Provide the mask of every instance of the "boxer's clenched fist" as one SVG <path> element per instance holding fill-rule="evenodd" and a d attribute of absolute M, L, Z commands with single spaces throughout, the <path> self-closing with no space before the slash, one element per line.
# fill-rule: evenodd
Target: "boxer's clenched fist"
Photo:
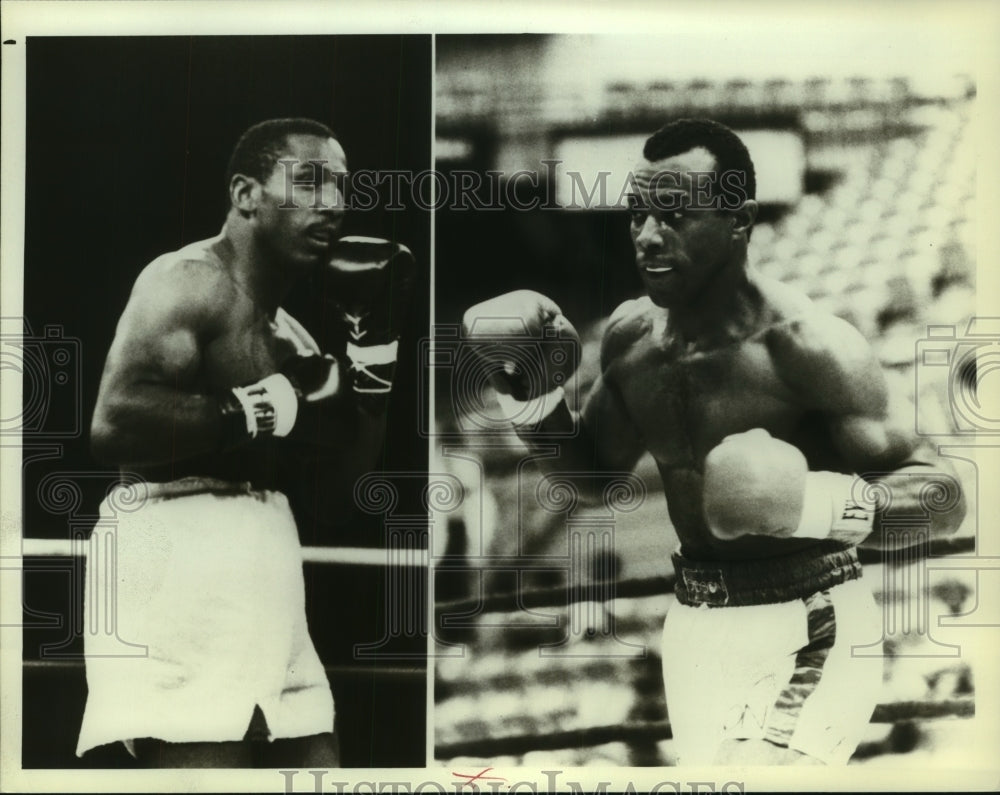
<path fill-rule="evenodd" d="M 485 368 L 485 373 L 498 393 L 520 401 L 535 400 L 553 392 L 564 385 L 577 368 L 580 356 L 580 341 L 577 332 L 552 300 L 541 294 L 530 290 L 519 290 L 502 295 L 477 304 L 466 311 L 463 320 L 463 335 Z"/>
<path fill-rule="evenodd" d="M 386 240 L 364 237 L 344 237 L 333 248 L 330 259 L 320 268 L 319 285 L 334 328 L 334 335 L 346 333 L 351 385 L 358 394 L 384 395 L 391 391 L 397 357 L 398 343 L 415 278 L 416 266 L 412 254 L 405 246 Z"/>
<path fill-rule="evenodd" d="M 727 437 L 706 456 L 703 491 L 705 515 L 709 528 L 716 537 L 726 539 L 748 534 L 791 536 L 798 525 L 801 515 L 808 467 L 805 457 L 796 447 L 770 436 L 768 432 L 760 428 Z"/>
<path fill-rule="evenodd" d="M 234 388 L 220 397 L 219 408 L 225 424 L 223 446 L 229 448 L 259 438 L 274 436 L 282 437 L 290 435 L 298 425 L 304 410 L 315 404 L 336 399 L 341 393 L 341 377 L 339 363 L 331 356 L 292 356 L 281 368 L 281 372 L 270 375 L 255 383 Z"/>
<path fill-rule="evenodd" d="M 757 428 L 727 437 L 706 456 L 703 493 L 704 513 L 709 529 L 719 539 L 731 539 L 747 534 L 819 539 L 828 537 L 857 544 L 872 531 L 875 507 L 870 497 L 865 496 L 864 482 L 854 476 L 831 472 L 809 472 L 805 456 L 796 447 L 773 437 L 765 430 Z"/>

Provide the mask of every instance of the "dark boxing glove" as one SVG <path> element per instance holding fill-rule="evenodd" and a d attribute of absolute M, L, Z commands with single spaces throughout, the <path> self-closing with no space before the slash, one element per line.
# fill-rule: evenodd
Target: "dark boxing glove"
<path fill-rule="evenodd" d="M 578 367 L 580 356 L 580 341 L 577 332 L 553 301 L 540 293 L 520 289 L 480 303 L 467 310 L 463 318 L 463 334 L 468 346 L 477 357 L 496 392 L 502 410 L 515 426 L 533 424 L 548 416 L 563 401 L 563 387 Z"/>
<path fill-rule="evenodd" d="M 391 391 L 397 356 L 399 338 L 415 278 L 416 264 L 411 253 L 405 246 L 377 238 L 350 236 L 341 239 L 334 245 L 329 262 L 321 268 L 319 280 L 320 289 L 332 321 L 346 333 L 346 353 L 349 364 L 348 379 L 354 392 L 360 395 L 385 396 Z"/>
<path fill-rule="evenodd" d="M 292 356 L 282 367 L 280 372 L 269 375 L 255 383 L 234 388 L 220 397 L 220 411 L 225 423 L 224 446 L 231 447 L 258 438 L 271 436 L 286 437 L 302 422 L 302 416 L 313 405 L 329 401 L 341 394 L 341 376 L 339 364 L 332 356 Z"/>

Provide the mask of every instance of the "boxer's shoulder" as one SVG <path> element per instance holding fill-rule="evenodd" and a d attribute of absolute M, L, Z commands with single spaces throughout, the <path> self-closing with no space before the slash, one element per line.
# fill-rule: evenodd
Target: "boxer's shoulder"
<path fill-rule="evenodd" d="M 776 372 L 782 380 L 800 394 L 811 398 L 816 405 L 834 410 L 881 403 L 885 390 L 884 378 L 876 356 L 868 342 L 859 331 L 842 319 L 818 310 L 813 306 L 809 309 L 778 320 L 766 330 L 763 336 Z"/>
<path fill-rule="evenodd" d="M 143 268 L 136 282 L 136 288 L 147 289 L 155 285 L 158 289 L 167 289 L 166 298 L 193 293 L 205 287 L 215 287 L 216 291 L 229 292 L 235 289 L 231 281 L 227 276 L 224 262 L 208 243 L 211 241 L 202 241 L 159 255 Z"/>
<path fill-rule="evenodd" d="M 801 289 L 767 276 L 756 274 L 753 281 L 770 311 L 778 318 L 788 318 L 815 312 L 816 308 L 814 303 Z"/>
<path fill-rule="evenodd" d="M 138 310 L 168 316 L 198 325 L 211 324 L 220 321 L 246 300 L 229 274 L 226 265 L 213 249 L 210 241 L 202 241 L 158 256 L 141 270 L 133 287 L 130 301 Z"/>
<path fill-rule="evenodd" d="M 799 313 L 780 319 L 767 329 L 764 338 L 777 363 L 787 363 L 794 366 L 809 365 L 852 370 L 867 366 L 874 361 L 871 347 L 860 333 L 850 324 L 838 317 L 819 311 Z"/>

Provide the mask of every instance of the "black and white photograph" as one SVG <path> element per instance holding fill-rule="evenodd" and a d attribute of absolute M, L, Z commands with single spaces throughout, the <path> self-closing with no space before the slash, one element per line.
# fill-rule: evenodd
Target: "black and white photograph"
<path fill-rule="evenodd" d="M 416 349 L 427 325 L 430 215 L 407 202 L 355 201 L 350 175 L 430 168 L 430 36 L 210 36 L 32 37 L 16 45 L 27 49 L 23 340 L 18 352 L 5 337 L 4 368 L 22 367 L 24 614 L 21 761 L 24 768 L 407 767 L 424 764 L 426 713 L 424 603 L 422 501 L 428 448 L 412 419 L 419 397 Z"/>
<path fill-rule="evenodd" d="M 0 792 L 535 792 L 996 791 L 1000 729 L 1000 510 L 1000 311 L 996 273 L 1000 103 L 1000 9 L 985 0 L 806 3 L 505 2 L 482 7 L 450 0 L 412 2 L 5 0 L 2 14 L 0 299 Z"/>
<path fill-rule="evenodd" d="M 816 26 L 734 41 L 711 25 L 681 26 L 674 35 L 436 36 L 436 158 L 452 200 L 435 217 L 435 408 L 438 466 L 463 480 L 467 500 L 449 521 L 446 537 L 435 535 L 435 761 L 471 771 L 507 765 L 544 769 L 572 766 L 976 766 L 989 754 L 978 688 L 990 666 L 968 630 L 988 622 L 985 598 L 994 587 L 973 568 L 995 529 L 979 506 L 988 416 L 977 389 L 992 367 L 984 359 L 1000 323 L 977 313 L 977 77 L 959 42 L 918 27 L 922 47 L 898 51 L 904 32 L 831 22 L 823 37 Z"/>

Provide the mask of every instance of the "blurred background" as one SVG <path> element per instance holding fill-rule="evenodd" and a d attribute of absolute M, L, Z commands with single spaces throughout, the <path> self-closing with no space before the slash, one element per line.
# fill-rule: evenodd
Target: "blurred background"
<path fill-rule="evenodd" d="M 584 339 L 583 363 L 566 393 L 576 405 L 596 375 L 597 350 L 605 319 L 619 303 L 640 293 L 626 215 L 617 204 L 621 187 L 647 136 L 670 119 L 705 115 L 741 134 L 756 164 L 761 212 L 750 242 L 749 258 L 762 272 L 803 289 L 823 309 L 849 320 L 872 342 L 894 390 L 910 397 L 922 435 L 971 434 L 984 423 L 975 359 L 983 337 L 1000 331 L 973 319 L 976 293 L 976 82 L 969 49 L 953 32 L 902 19 L 891 31 L 830 21 L 806 29 L 780 24 L 725 28 L 702 16 L 664 36 L 438 36 L 436 40 L 436 167 L 457 182 L 465 171 L 482 176 L 478 211 L 447 205 L 436 213 L 435 319 L 438 350 L 461 350 L 455 325 L 468 305 L 512 289 L 536 289 L 556 301 Z M 644 459 L 613 510 L 589 509 L 546 493 L 517 438 L 504 431 L 488 388 L 474 396 L 455 391 L 455 358 L 434 359 L 436 445 L 433 469 L 462 480 L 466 500 L 434 523 L 436 639 L 434 734 L 437 760 L 495 765 L 659 765 L 674 763 L 662 688 L 659 637 L 671 590 L 670 553 L 676 543 L 652 460 Z M 962 763 L 976 749 L 974 707 L 976 651 L 957 642 L 964 627 L 978 624 L 975 567 L 930 569 L 924 560 L 867 555 L 866 574 L 886 612 L 886 636 L 861 653 L 885 655 L 885 694 L 853 764 L 916 762 L 923 757 Z M 975 553 L 977 529 L 975 449 L 952 447 L 949 453 L 970 499 L 968 519 L 956 537 L 929 550 L 934 557 Z M 609 172 L 606 197 L 584 199 L 602 171 Z"/>

